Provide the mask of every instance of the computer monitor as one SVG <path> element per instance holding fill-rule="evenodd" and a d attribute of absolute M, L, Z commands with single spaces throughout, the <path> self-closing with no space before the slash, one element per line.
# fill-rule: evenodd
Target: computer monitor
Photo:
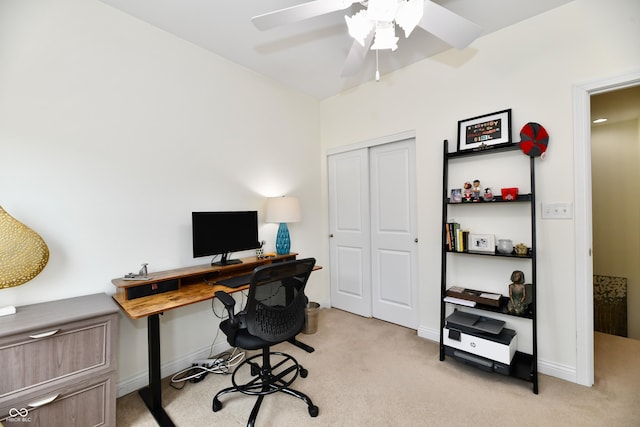
<path fill-rule="evenodd" d="M 240 251 L 259 248 L 257 211 L 220 211 L 218 212 L 192 212 L 193 258 L 199 257 L 221 255 L 220 261 L 216 262 L 212 261 L 212 265 L 224 265 L 241 263 L 241 261 L 228 258 L 230 253 Z"/>

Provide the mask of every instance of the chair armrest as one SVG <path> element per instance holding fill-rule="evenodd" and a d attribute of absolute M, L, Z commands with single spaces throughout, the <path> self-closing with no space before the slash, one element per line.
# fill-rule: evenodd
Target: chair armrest
<path fill-rule="evenodd" d="M 219 299 L 223 304 L 227 310 L 232 311 L 235 306 L 236 301 L 235 300 L 232 296 L 227 293 L 223 291 L 216 291 L 215 293 L 215 297 Z"/>
<path fill-rule="evenodd" d="M 234 298 L 226 292 L 222 291 L 215 291 L 215 297 L 219 299 L 225 307 L 228 313 L 230 325 L 237 327 L 237 320 L 235 316 L 235 310 L 234 310 L 236 302 Z"/>

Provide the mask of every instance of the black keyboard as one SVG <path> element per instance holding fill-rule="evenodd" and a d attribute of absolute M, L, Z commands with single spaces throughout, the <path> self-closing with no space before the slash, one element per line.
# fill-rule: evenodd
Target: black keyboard
<path fill-rule="evenodd" d="M 222 285 L 231 288 L 235 288 L 250 284 L 252 273 L 248 274 L 242 275 L 216 281 L 216 285 Z"/>

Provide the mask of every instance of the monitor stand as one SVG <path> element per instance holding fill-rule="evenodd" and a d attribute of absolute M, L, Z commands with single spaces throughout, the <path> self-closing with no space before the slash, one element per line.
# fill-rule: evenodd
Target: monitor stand
<path fill-rule="evenodd" d="M 222 256 L 221 260 L 217 262 L 213 262 L 213 259 L 210 265 L 215 266 L 223 266 L 237 264 L 242 264 L 242 261 L 238 259 L 228 259 L 228 257 L 229 253 L 223 253 Z"/>

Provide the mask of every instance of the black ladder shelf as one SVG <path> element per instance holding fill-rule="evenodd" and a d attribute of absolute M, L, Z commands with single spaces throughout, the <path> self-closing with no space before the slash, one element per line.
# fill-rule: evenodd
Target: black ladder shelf
<path fill-rule="evenodd" d="M 493 257 L 498 257 L 502 259 L 514 258 L 521 259 L 525 258 L 530 260 L 531 266 L 532 301 L 525 313 L 518 315 L 509 313 L 506 308 L 509 298 L 502 296 L 499 307 L 477 304 L 474 309 L 487 311 L 488 317 L 493 312 L 505 315 L 529 319 L 531 324 L 532 344 L 532 354 L 516 351 L 511 363 L 509 375 L 533 383 L 533 393 L 538 394 L 537 339 L 536 262 L 535 165 L 533 157 L 529 157 L 530 185 L 531 193 L 518 196 L 516 200 L 505 201 L 497 195 L 492 202 L 451 203 L 449 199 L 449 163 L 458 159 L 476 156 L 481 160 L 481 156 L 485 156 L 519 150 L 519 146 L 516 144 L 476 151 L 449 152 L 448 141 L 444 140 L 443 155 L 442 229 L 440 324 L 440 360 L 445 361 L 444 331 L 446 324 L 446 310 L 448 305 L 455 305 L 444 301 L 447 294 L 447 271 L 448 257 L 457 256 L 485 256 L 489 260 Z M 447 244 L 447 234 L 446 225 L 448 220 L 449 208 L 453 205 L 465 205 L 470 209 L 481 205 L 502 203 L 506 205 L 516 203 L 529 203 L 530 207 L 531 247 L 527 255 L 523 257 L 512 254 L 503 254 L 499 253 L 487 254 L 450 251 Z"/>

